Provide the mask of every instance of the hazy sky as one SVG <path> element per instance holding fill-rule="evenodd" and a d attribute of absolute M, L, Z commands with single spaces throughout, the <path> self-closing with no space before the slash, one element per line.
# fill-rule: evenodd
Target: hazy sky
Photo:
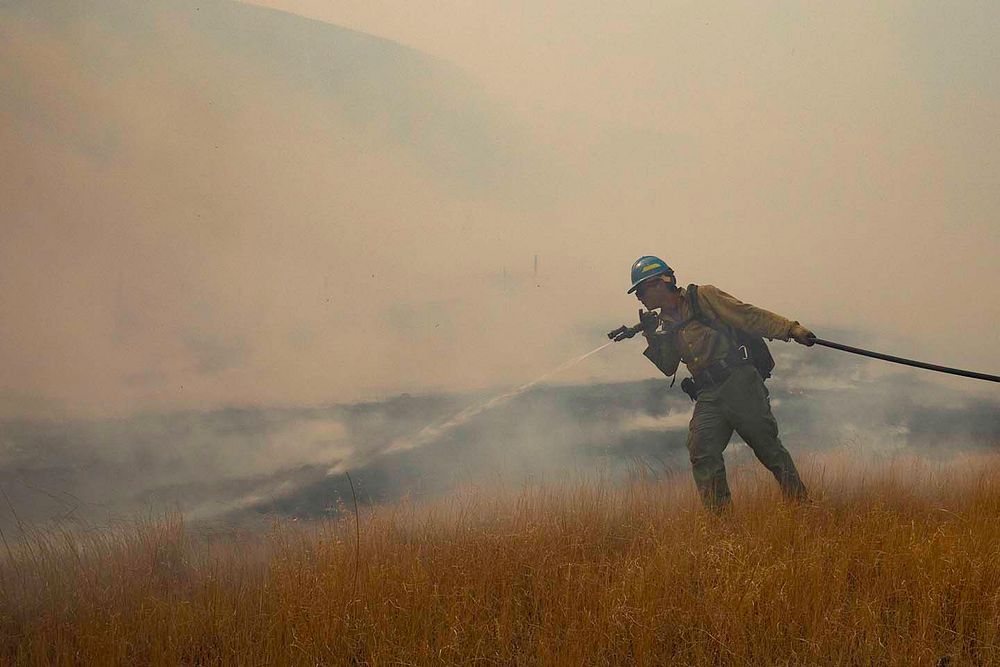
<path fill-rule="evenodd" d="M 601 343 L 603 332 L 634 317 L 638 303 L 625 293 L 630 262 L 643 253 L 659 254 L 673 264 L 682 282 L 709 283 L 824 332 L 854 330 L 858 341 L 941 363 L 1000 373 L 1000 223 L 1000 8 L 994 3 L 583 3 L 414 2 L 397 4 L 272 1 L 263 4 L 327 23 L 223 1 L 138 3 L 93 0 L 73 3 L 13 1 L 0 10 L 0 414 L 122 414 L 138 410 L 354 400 L 406 392 L 522 383 Z M 634 341 L 590 359 L 565 380 L 637 378 L 656 375 Z"/>

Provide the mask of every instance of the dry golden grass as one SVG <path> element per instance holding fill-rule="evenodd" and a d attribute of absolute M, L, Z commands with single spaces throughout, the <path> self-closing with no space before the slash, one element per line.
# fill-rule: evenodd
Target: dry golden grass
<path fill-rule="evenodd" d="M 353 517 L 305 526 L 282 521 L 265 534 L 202 535 L 186 529 L 176 516 L 99 534 L 37 533 L 7 548 L 0 569 L 0 662 L 15 664 L 471 664 L 816 664 L 975 665 L 1000 664 L 1000 458 L 992 456 L 932 468 L 928 464 L 901 460 L 881 469 L 847 468 L 817 458 L 803 466 L 816 502 L 791 506 L 778 500 L 774 482 L 752 467 L 732 474 L 736 512 L 718 519 L 699 510 L 688 475 L 615 486 L 596 480 L 505 491 L 469 489 L 429 506 L 405 503 L 361 512 L 360 562 L 356 568 Z"/>

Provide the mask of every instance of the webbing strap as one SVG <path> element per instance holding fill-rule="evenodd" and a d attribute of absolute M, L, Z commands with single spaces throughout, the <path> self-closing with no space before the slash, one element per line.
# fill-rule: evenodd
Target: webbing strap
<path fill-rule="evenodd" d="M 721 326 L 714 322 L 701 309 L 698 294 L 698 285 L 694 284 L 690 284 L 687 288 L 687 293 L 692 311 L 692 318 L 704 324 L 717 332 L 727 339 L 730 345 L 730 353 L 724 361 L 735 364 L 744 361 L 749 361 L 749 355 L 750 351 L 748 347 L 740 345 L 739 340 L 733 337 L 725 327 Z M 741 355 L 738 351 L 743 348 L 746 352 L 746 356 Z"/>
<path fill-rule="evenodd" d="M 696 319 L 704 322 L 705 319 L 701 310 L 698 295 L 698 286 L 695 284 L 688 284 L 687 293 L 692 311 L 692 319 Z"/>

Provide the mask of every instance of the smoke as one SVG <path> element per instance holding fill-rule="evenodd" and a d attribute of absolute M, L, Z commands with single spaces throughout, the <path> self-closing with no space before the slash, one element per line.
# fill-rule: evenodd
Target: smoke
<path fill-rule="evenodd" d="M 0 6 L 0 393 L 0 484 L 25 518 L 100 517 L 177 503 L 197 517 L 323 512 L 344 488 L 338 470 L 352 470 L 367 500 L 389 499 L 408 489 L 431 494 L 485 475 L 517 480 L 606 464 L 626 468 L 635 458 L 686 469 L 686 396 L 668 389 L 632 344 L 616 345 L 559 374 L 560 388 L 523 382 L 591 350 L 611 327 L 636 318 L 624 271 L 636 256 L 652 252 L 668 257 L 683 282 L 714 283 L 740 298 L 801 321 L 824 337 L 939 363 L 996 372 L 997 272 L 997 67 L 983 67 L 982 17 L 967 8 L 896 8 L 903 20 L 877 9 L 789 7 L 764 14 L 755 5 L 681 6 L 623 3 L 612 18 L 601 7 L 562 3 L 526 7 L 518 22 L 497 2 L 382 9 L 372 4 L 276 3 L 356 30 L 236 2 L 13 1 Z M 866 453 L 916 449 L 931 457 L 997 443 L 994 388 L 854 360 L 838 352 L 774 344 L 781 371 L 770 384 L 784 439 L 793 453 L 849 446 Z M 734 441 L 733 462 L 750 455 Z"/>
<path fill-rule="evenodd" d="M 574 245 L 594 280 L 580 285 L 587 301 L 608 310 L 624 308 L 616 295 L 628 265 L 638 254 L 662 254 L 675 266 L 682 281 L 708 282 L 820 330 L 834 326 L 881 333 L 900 354 L 967 367 L 1000 368 L 993 329 L 1000 318 L 996 253 L 1000 231 L 994 220 L 1000 195 L 995 168 L 1000 139 L 993 129 L 1000 106 L 1000 76 L 994 47 L 1000 6 L 973 2 L 962 6 L 786 3 L 770 12 L 753 2 L 699 3 L 626 1 L 614 4 L 558 0 L 513 8 L 506 1 L 410 3 L 406 8 L 368 3 L 328 3 L 321 0 L 252 0 L 384 36 L 458 64 L 527 124 L 539 143 L 553 147 L 561 165 L 557 175 L 540 174 L 548 191 L 563 194 L 553 212 L 574 222 L 565 243 Z"/>
<path fill-rule="evenodd" d="M 523 175 L 505 165 L 516 158 L 522 139 L 477 97 L 473 86 L 446 65 L 386 41 L 281 14 L 227 3 L 86 2 L 69 15 L 56 5 L 29 3 L 4 10 L 2 52 L 5 89 L 3 151 L 4 244 L 0 248 L 3 320 L 14 324 L 0 344 L 0 362 L 11 371 L 2 378 L 0 409 L 9 414 L 94 415 L 211 405 L 286 403 L 360 397 L 418 387 L 449 387 L 495 379 L 509 354 L 501 344 L 524 320 L 556 336 L 532 294 L 501 314 L 481 297 L 512 287 L 488 282 L 509 261 L 510 239 L 530 230 L 530 222 L 511 219 L 501 200 L 514 187 L 523 206 L 532 200 Z M 500 355 L 486 359 L 479 348 L 494 344 Z"/>
<path fill-rule="evenodd" d="M 620 478 L 641 468 L 654 475 L 687 474 L 687 425 L 693 406 L 687 397 L 663 379 L 637 382 L 531 386 L 474 393 L 403 395 L 386 401 L 293 408 L 253 408 L 143 415 L 129 418 L 63 422 L 22 420 L 0 422 L 0 486 L 23 521 L 100 521 L 124 519 L 133 513 L 179 507 L 191 520 L 255 522 L 271 515 L 320 516 L 340 511 L 338 503 L 351 497 L 344 471 L 350 471 L 363 503 L 390 502 L 404 496 L 430 498 L 470 484 L 518 486 L 527 482 L 559 481 L 574 473 L 584 476 L 600 471 Z M 799 462 L 820 454 L 839 453 L 858 463 L 875 464 L 908 455 L 931 460 L 994 449 L 1000 444 L 1000 403 L 963 392 L 945 394 L 916 370 L 884 372 L 876 362 L 815 355 L 792 362 L 777 343 L 777 374 L 768 382 L 783 441 Z M 757 466 L 751 451 L 736 435 L 726 453 L 729 467 Z M 9 512 L 0 512 L 3 525 L 13 521 Z M 638 345 L 623 348 L 636 355 Z M 393 447 L 401 442 L 419 446 Z"/>
<path fill-rule="evenodd" d="M 0 316 L 6 327 L 0 343 L 0 415 L 94 417 L 152 411 L 373 400 L 405 391 L 465 391 L 518 383 L 591 348 L 599 333 L 634 316 L 634 302 L 622 293 L 633 257 L 652 251 L 670 258 L 682 281 L 709 283 L 824 332 L 830 325 L 884 333 L 887 350 L 949 364 L 990 369 L 1000 365 L 990 328 L 997 319 L 995 193 L 977 166 L 994 151 L 992 73 L 972 77 L 970 45 L 926 45 L 888 32 L 878 11 L 796 10 L 794 21 L 747 6 L 649 9 L 626 3 L 614 17 L 557 3 L 514 22 L 499 5 L 451 6 L 448 21 L 430 20 L 436 10 L 329 9 L 362 32 L 240 3 L 87 1 L 78 3 L 8 1 L 0 11 L 0 226 Z M 572 370 L 565 381 L 623 381 L 652 377 L 645 361 L 617 353 Z M 945 92 L 931 70 L 899 77 L 899 62 L 933 62 L 938 49 L 971 73 Z M 944 23 L 966 20 L 957 10 Z"/>

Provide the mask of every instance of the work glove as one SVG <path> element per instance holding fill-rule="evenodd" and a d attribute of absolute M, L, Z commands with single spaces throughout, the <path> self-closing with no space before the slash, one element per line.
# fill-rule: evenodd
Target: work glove
<path fill-rule="evenodd" d="M 642 327 L 643 335 L 648 339 L 655 333 L 659 325 L 659 317 L 657 313 L 650 311 L 644 311 L 640 308 L 639 313 L 640 323 Z"/>
<path fill-rule="evenodd" d="M 810 346 L 814 345 L 815 334 L 795 321 L 789 332 L 789 336 L 798 343 L 803 345 Z"/>

